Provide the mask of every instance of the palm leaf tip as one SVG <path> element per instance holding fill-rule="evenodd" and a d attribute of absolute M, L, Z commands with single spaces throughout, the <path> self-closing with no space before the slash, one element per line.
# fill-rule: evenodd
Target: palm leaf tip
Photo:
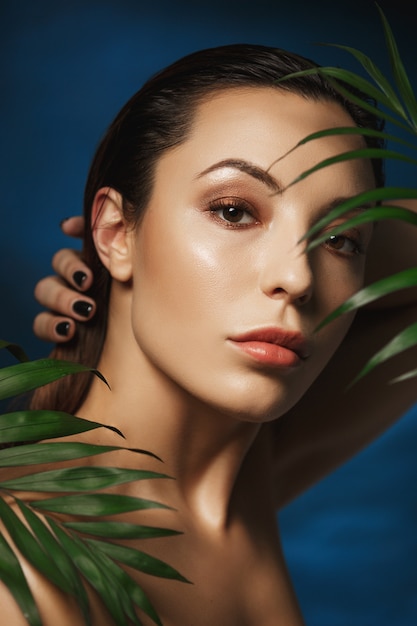
<path fill-rule="evenodd" d="M 17 359 L 22 362 L 26 362 L 29 361 L 29 358 L 23 349 L 19 344 L 14 343 L 4 340 L 0 340 L 0 349 L 6 349 Z"/>
<path fill-rule="evenodd" d="M 23 362 L 0 369 L 0 398 L 1 400 L 26 393 L 32 390 L 60 379 L 71 374 L 76 374 L 86 372 L 90 372 L 96 375 L 108 385 L 103 375 L 95 369 L 82 365 L 68 361 L 49 359 L 39 359 L 39 360 Z"/>
<path fill-rule="evenodd" d="M 381 7 L 376 2 L 376 6 L 383 26 L 385 39 L 389 56 L 392 73 L 399 93 L 408 111 L 409 117 L 409 122 L 413 129 L 417 132 L 417 100 L 398 49 L 397 43 L 390 25 Z"/>
<path fill-rule="evenodd" d="M 380 350 L 372 357 L 358 375 L 354 381 L 355 382 L 374 369 L 378 365 L 412 347 L 417 345 L 417 322 L 407 327 L 395 336 Z"/>

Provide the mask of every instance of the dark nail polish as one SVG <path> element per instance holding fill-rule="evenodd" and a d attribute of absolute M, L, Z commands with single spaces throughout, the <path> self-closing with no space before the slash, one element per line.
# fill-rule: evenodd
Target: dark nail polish
<path fill-rule="evenodd" d="M 87 275 L 82 271 L 77 271 L 73 273 L 73 278 L 74 282 L 79 286 L 77 287 L 82 287 L 82 286 L 85 281 L 87 277 Z"/>
<path fill-rule="evenodd" d="M 61 336 L 68 336 L 69 331 L 70 327 L 70 323 L 68 322 L 63 321 L 63 322 L 58 323 L 55 328 L 56 332 Z"/>
<path fill-rule="evenodd" d="M 64 223 L 66 221 L 70 218 L 66 217 L 61 220 L 59 225 L 60 225 L 61 228 Z"/>
<path fill-rule="evenodd" d="M 86 318 L 89 317 L 93 307 L 92 304 L 86 301 L 76 301 L 73 305 L 72 307 L 74 312 Z"/>

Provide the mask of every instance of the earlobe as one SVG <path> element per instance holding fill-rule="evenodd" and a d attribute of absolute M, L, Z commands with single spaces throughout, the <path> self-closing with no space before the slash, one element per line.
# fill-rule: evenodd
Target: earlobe
<path fill-rule="evenodd" d="M 128 227 L 123 215 L 123 199 L 120 193 L 108 186 L 99 190 L 96 194 L 93 202 L 91 218 L 92 233 L 97 252 L 102 262 L 113 278 L 122 282 L 126 282 L 132 277 L 132 240 L 133 230 Z"/>

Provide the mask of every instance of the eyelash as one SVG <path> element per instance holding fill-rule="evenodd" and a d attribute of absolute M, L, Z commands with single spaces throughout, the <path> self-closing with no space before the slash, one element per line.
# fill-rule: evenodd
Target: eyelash
<path fill-rule="evenodd" d="M 241 198 L 227 197 L 218 199 L 209 203 L 208 207 L 213 219 L 219 222 L 226 228 L 237 229 L 247 228 L 255 224 L 259 223 L 258 219 L 255 217 L 253 207 Z M 354 232 L 342 233 L 336 235 L 332 235 L 322 244 L 330 251 L 341 256 L 348 257 L 364 254 L 364 250 L 359 233 L 355 230 Z M 251 218 L 248 222 L 234 221 L 230 221 L 216 214 L 227 209 L 232 209 L 241 213 L 242 218 L 244 213 Z M 337 248 L 333 248 L 329 243 L 333 238 L 333 242 L 342 240 L 350 244 L 353 248 L 348 251 L 341 251 Z"/>
<path fill-rule="evenodd" d="M 363 247 L 359 233 L 355 234 L 349 233 L 342 233 L 335 235 L 330 235 L 329 238 L 322 244 L 326 247 L 332 252 L 345 256 L 352 256 L 359 255 L 364 253 Z M 352 247 L 352 250 L 348 251 L 344 251 L 340 252 L 338 248 L 333 248 L 328 244 L 332 239 L 335 241 L 340 240 L 344 240 L 344 242 L 348 242 Z"/>
<path fill-rule="evenodd" d="M 259 223 L 257 219 L 254 215 L 254 211 L 250 204 L 239 198 L 228 197 L 224 198 L 221 198 L 209 203 L 209 210 L 214 219 L 222 223 L 225 227 L 237 229 L 249 227 L 257 223 Z M 245 214 L 250 217 L 250 221 L 245 222 L 228 220 L 223 215 L 223 218 L 216 214 L 220 212 L 228 209 L 232 209 L 242 213 L 241 217 Z"/>

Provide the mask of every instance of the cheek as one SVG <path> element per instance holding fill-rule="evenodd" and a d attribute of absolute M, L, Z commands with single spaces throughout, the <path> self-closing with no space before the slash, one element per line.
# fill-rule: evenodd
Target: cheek
<path fill-rule="evenodd" d="M 321 257 L 319 270 L 316 275 L 314 305 L 316 309 L 314 314 L 315 326 L 319 325 L 323 320 L 340 306 L 363 286 L 365 262 L 365 257 L 359 255 L 348 262 L 342 259 L 334 258 L 331 254 L 327 253 Z M 355 313 L 342 314 L 326 325 L 314 334 L 314 341 L 316 345 L 316 356 L 315 361 L 319 370 L 325 366 L 339 346 L 349 329 L 355 317 Z"/>
<path fill-rule="evenodd" d="M 209 224 L 205 224 L 201 217 L 191 211 L 182 213 L 182 219 L 176 218 L 175 214 L 162 222 L 150 215 L 139 234 L 135 264 L 137 302 L 145 315 L 149 317 L 148 309 L 153 308 L 152 316 L 160 320 L 168 318 L 167 323 L 171 325 L 178 324 L 183 332 L 192 329 L 194 324 L 199 325 L 199 335 L 203 332 L 203 328 L 226 314 L 230 315 L 238 297 L 247 290 L 250 279 L 247 271 L 242 271 L 242 267 L 251 267 L 247 258 L 251 252 L 243 250 L 237 239 L 235 244 L 231 243 L 230 233 L 222 232 Z"/>
<path fill-rule="evenodd" d="M 200 360 L 208 356 L 214 338 L 222 335 L 222 323 L 230 313 L 230 307 L 243 287 L 239 282 L 238 269 L 232 251 L 225 250 L 218 240 L 208 237 L 203 238 L 193 231 L 192 225 L 172 219 L 161 225 L 159 220 L 144 221 L 138 237 L 134 274 L 133 305 L 133 327 L 139 343 L 149 353 L 158 354 L 160 359 L 169 360 L 174 354 L 177 361 L 179 354 L 195 360 L 197 351 Z"/>
<path fill-rule="evenodd" d="M 315 300 L 318 306 L 319 320 L 320 321 L 362 288 L 364 282 L 365 262 L 365 255 L 359 254 L 349 258 L 342 258 L 324 250 L 319 252 L 314 273 L 316 278 L 314 286 Z"/>

